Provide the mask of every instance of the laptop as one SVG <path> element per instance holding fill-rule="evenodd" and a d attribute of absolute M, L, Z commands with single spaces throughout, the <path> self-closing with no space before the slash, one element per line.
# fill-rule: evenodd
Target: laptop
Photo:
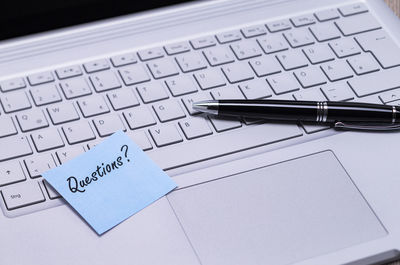
<path fill-rule="evenodd" d="M 399 132 L 370 132 L 337 130 L 322 124 L 272 122 L 243 118 L 233 119 L 201 114 L 191 108 L 193 102 L 210 99 L 276 99 L 365 102 L 400 105 L 400 21 L 381 0 L 295 0 L 147 1 L 143 2 L 92 0 L 60 2 L 40 1 L 8 2 L 1 15 L 0 68 L 0 264 L 26 265 L 151 264 L 274 264 L 352 264 L 383 264 L 400 258 L 400 181 L 398 169 Z M 42 172 L 58 166 L 88 150 L 118 130 L 122 130 L 146 152 L 179 185 L 176 189 L 101 236 L 97 235 L 41 176 Z"/>

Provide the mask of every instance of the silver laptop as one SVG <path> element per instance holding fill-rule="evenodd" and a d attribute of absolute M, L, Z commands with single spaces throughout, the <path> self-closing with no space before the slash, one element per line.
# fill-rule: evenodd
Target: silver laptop
<path fill-rule="evenodd" d="M 400 258 L 400 182 L 398 156 L 400 145 L 400 132 L 383 133 L 338 131 L 326 126 L 303 123 L 276 123 L 247 119 L 228 119 L 201 114 L 192 109 L 192 102 L 208 99 L 273 99 L 349 101 L 400 105 L 400 21 L 382 1 L 374 0 L 258 0 L 190 1 L 146 1 L 140 4 L 133 1 L 86 1 L 77 2 L 25 1 L 9 2 L 11 8 L 2 10 L 0 52 L 0 265 L 175 264 L 300 264 L 382 264 Z M 88 150 L 117 130 L 123 130 L 162 168 L 177 182 L 178 188 L 103 235 L 99 237 L 41 176 L 42 172 L 55 167 Z"/>

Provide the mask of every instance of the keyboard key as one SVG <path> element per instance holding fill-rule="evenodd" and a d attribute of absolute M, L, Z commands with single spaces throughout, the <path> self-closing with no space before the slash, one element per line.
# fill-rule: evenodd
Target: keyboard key
<path fill-rule="evenodd" d="M 51 169 L 56 167 L 56 165 L 52 156 L 49 152 L 44 154 L 36 154 L 24 160 L 24 163 L 31 178 L 37 178 L 41 176 L 43 172 L 44 172 Z"/>
<path fill-rule="evenodd" d="M 223 131 L 231 130 L 236 128 L 240 128 L 242 125 L 240 121 L 238 119 L 229 117 L 230 118 L 210 117 L 209 118 L 213 126 L 217 132 L 225 132 Z"/>
<path fill-rule="evenodd" d="M 301 136 L 302 133 L 296 124 L 280 124 L 272 123 L 254 126 L 250 126 L 239 130 L 233 130 L 226 134 L 216 135 L 212 137 L 203 137 L 193 141 L 189 141 L 177 145 L 173 145 L 162 148 L 154 152 L 148 152 L 151 159 L 164 170 L 174 168 L 217 157 L 238 152 L 243 150 L 247 150 L 256 147 L 263 146 L 280 141 Z M 196 150 L 196 152 L 189 152 L 186 150 Z M 211 146 L 214 148 L 209 148 Z"/>
<path fill-rule="evenodd" d="M 262 35 L 264 35 L 268 32 L 267 31 L 264 25 L 259 25 L 255 26 L 252 26 L 241 29 L 241 31 L 244 37 L 246 38 L 250 38 Z"/>
<path fill-rule="evenodd" d="M 181 70 L 185 73 L 193 71 L 202 69 L 207 68 L 207 64 L 203 56 L 199 53 L 195 52 L 191 52 L 191 53 L 182 54 L 175 57 L 176 60 Z"/>
<path fill-rule="evenodd" d="M 219 47 L 215 47 L 209 48 L 203 51 L 203 53 L 206 58 L 208 62 L 211 66 L 216 66 L 224 64 L 233 62 L 234 58 L 231 51 L 225 47 L 223 46 L 217 46 Z"/>
<path fill-rule="evenodd" d="M 198 91 L 197 85 L 196 84 L 191 76 L 176 76 L 178 77 L 173 77 L 165 81 L 166 84 L 170 91 L 173 96 L 180 96 L 186 94 L 192 93 Z"/>
<path fill-rule="evenodd" d="M 194 76 L 199 85 L 201 89 L 206 90 L 204 89 L 209 89 L 226 85 L 226 82 L 224 78 L 220 72 L 213 69 L 207 69 L 209 70 L 205 70 L 198 72 L 195 73 Z"/>
<path fill-rule="evenodd" d="M 206 93 L 196 93 L 182 98 L 182 102 L 183 102 L 186 108 L 190 115 L 200 114 L 202 112 L 197 111 L 192 108 L 192 104 L 195 102 L 206 100 L 210 100 L 212 99 L 210 94 Z"/>
<path fill-rule="evenodd" d="M 336 39 L 341 37 L 341 33 L 333 23 L 327 23 L 329 22 L 325 23 L 314 25 L 310 27 L 310 30 L 316 39 L 320 42 Z"/>
<path fill-rule="evenodd" d="M 74 121 L 76 122 L 69 123 L 63 126 L 62 128 L 65 136 L 69 144 L 74 144 L 86 141 L 92 140 L 96 138 L 88 122 L 86 121 Z"/>
<path fill-rule="evenodd" d="M 316 124 L 313 122 L 300 122 L 301 125 L 307 134 L 310 134 L 318 132 L 329 129 L 332 127 L 330 125 L 326 125 Z"/>
<path fill-rule="evenodd" d="M 312 67 L 305 68 L 301 70 L 294 71 L 294 74 L 302 86 L 304 88 L 308 88 L 314 86 L 321 85 L 326 83 L 326 78 L 320 68 L 316 66 L 312 66 Z"/>
<path fill-rule="evenodd" d="M 142 148 L 143 151 L 145 151 L 153 149 L 153 147 L 145 132 L 143 131 L 132 131 L 134 132 L 128 131 L 127 134 L 140 148 Z"/>
<path fill-rule="evenodd" d="M 310 32 L 305 28 L 301 28 L 297 29 L 294 29 L 283 33 L 284 36 L 289 43 L 291 47 L 295 48 L 312 44 L 314 43 L 314 40 Z"/>
<path fill-rule="evenodd" d="M 0 130 L 0 138 L 12 135 L 17 134 L 17 131 L 12 118 L 8 116 L 2 115 L 0 117 L 0 125 L 1 123 Z"/>
<path fill-rule="evenodd" d="M 29 131 L 46 127 L 50 126 L 49 125 L 43 112 L 41 109 L 34 109 L 32 110 L 20 113 L 17 114 L 16 117 L 19 124 L 22 132 L 26 132 Z"/>
<path fill-rule="evenodd" d="M 374 31 L 355 37 L 356 40 L 360 45 L 364 51 L 370 51 L 378 61 L 383 68 L 388 68 L 400 65 L 400 49 L 394 41 L 383 31 Z"/>
<path fill-rule="evenodd" d="M 85 118 L 94 116 L 110 112 L 109 108 L 108 107 L 103 98 L 104 97 L 98 96 L 91 96 L 93 97 L 88 97 L 84 99 L 81 99 L 77 101 L 79 107 L 82 113 Z"/>
<path fill-rule="evenodd" d="M 202 37 L 191 40 L 190 42 L 194 49 L 200 49 L 208 47 L 215 46 L 216 45 L 216 41 L 214 37 L 212 36 L 208 36 L 206 37 Z"/>
<path fill-rule="evenodd" d="M 98 133 L 100 137 L 105 137 L 110 135 L 114 133 L 119 130 L 126 131 L 125 127 L 122 122 L 120 118 L 117 114 L 107 114 L 109 115 L 104 115 L 93 119 L 93 122 Z"/>
<path fill-rule="evenodd" d="M 32 86 L 46 83 L 55 81 L 54 80 L 54 77 L 52 73 L 50 72 L 40 72 L 42 73 L 33 74 L 28 76 L 28 80 L 30 85 L 32 85 Z"/>
<path fill-rule="evenodd" d="M 389 90 L 400 87 L 400 68 L 396 67 L 397 68 L 392 68 L 385 71 L 380 71 L 371 73 L 360 78 L 355 78 L 348 81 L 348 83 L 353 90 L 357 95 L 358 97 L 362 97 Z"/>
<path fill-rule="evenodd" d="M 24 174 L 21 166 L 19 162 L 15 160 L 7 162 L 1 163 L 0 168 L 0 187 L 3 186 L 14 183 L 26 180 L 26 178 Z"/>
<path fill-rule="evenodd" d="M 344 61 L 334 61 L 323 64 L 321 67 L 325 74 L 331 82 L 343 79 L 352 77 L 353 73 L 351 69 L 348 64 Z"/>
<path fill-rule="evenodd" d="M 103 71 L 98 73 L 97 73 L 90 76 L 89 78 L 96 92 L 101 92 L 118 88 L 122 87 L 114 72 L 110 71 Z"/>
<path fill-rule="evenodd" d="M 244 95 L 245 95 L 246 99 L 258 99 L 270 97 L 272 96 L 272 91 L 266 80 L 262 79 L 255 79 L 240 84 L 239 87 Z"/>
<path fill-rule="evenodd" d="M 258 77 L 261 77 L 281 72 L 282 67 L 280 65 L 275 56 L 263 56 L 249 61 L 249 63 L 252 68 Z"/>
<path fill-rule="evenodd" d="M 43 180 L 43 185 L 44 185 L 50 199 L 54 199 L 61 198 L 61 196 L 47 181 Z"/>
<path fill-rule="evenodd" d="M 377 29 L 381 28 L 381 27 L 378 21 L 369 13 L 365 13 L 356 16 L 346 17 L 336 21 L 335 22 L 342 34 L 346 36 L 352 35 Z"/>
<path fill-rule="evenodd" d="M 109 62 L 105 59 L 98 59 L 100 60 L 96 60 L 83 64 L 83 66 L 84 68 L 87 73 L 91 73 L 103 70 L 111 69 L 110 68 Z"/>
<path fill-rule="evenodd" d="M 125 85 L 128 85 L 126 86 L 142 83 L 148 81 L 150 81 L 150 78 L 146 71 L 143 67 L 142 65 L 131 65 L 122 68 L 118 71 Z"/>
<path fill-rule="evenodd" d="M 288 51 L 282 52 L 276 55 L 276 57 L 279 61 L 284 69 L 288 71 L 288 70 L 292 70 L 298 68 L 304 67 L 308 65 L 308 61 L 304 54 L 299 50 L 290 50 Z"/>
<path fill-rule="evenodd" d="M 163 125 L 149 129 L 150 134 L 158 148 L 159 147 L 160 147 L 177 143 L 182 142 L 183 140 L 177 129 L 175 125 L 171 124 L 167 124 L 169 125 Z"/>
<path fill-rule="evenodd" d="M 320 44 L 322 45 L 316 45 L 308 47 L 303 49 L 303 51 L 306 56 L 312 64 L 316 64 L 333 60 L 335 59 L 335 57 L 331 49 L 325 44 Z"/>
<path fill-rule="evenodd" d="M 34 87 L 30 89 L 30 93 L 36 106 L 40 106 L 57 102 L 61 101 L 62 99 L 59 93 L 55 84 L 44 84 L 46 85 L 42 85 Z"/>
<path fill-rule="evenodd" d="M 10 136 L 2 138 L 0 138 L 0 146 L 3 148 L 0 148 L 0 162 L 11 159 L 27 155 L 32 154 L 32 150 L 26 137 L 22 136 L 16 136 L 18 135 L 14 136 Z"/>
<path fill-rule="evenodd" d="M 329 9 L 327 9 L 325 10 L 319 11 L 314 14 L 319 21 L 322 22 L 339 18 L 340 16 L 340 15 L 337 9 L 333 8 Z"/>
<path fill-rule="evenodd" d="M 262 52 L 259 46 L 256 41 L 250 40 L 246 41 L 244 41 L 230 45 L 231 48 L 238 60 L 242 60 L 251 58 L 259 56 L 263 53 Z"/>
<path fill-rule="evenodd" d="M 67 99 L 71 99 L 87 95 L 89 95 L 92 93 L 87 82 L 85 78 L 81 77 L 77 77 L 79 78 L 73 78 L 60 82 L 60 85 L 64 94 Z"/>
<path fill-rule="evenodd" d="M 183 111 L 178 101 L 172 100 L 174 101 L 166 101 L 158 103 L 153 105 L 153 109 L 161 122 L 165 122 L 173 120 L 182 118 L 186 116 Z"/>
<path fill-rule="evenodd" d="M 189 140 L 209 135 L 213 134 L 212 133 L 212 131 L 207 123 L 205 118 L 201 117 L 193 117 L 193 118 L 182 121 L 179 122 L 179 125 L 184 133 L 185 137 Z"/>
<path fill-rule="evenodd" d="M 225 87 L 216 89 L 211 92 L 212 97 L 216 100 L 225 99 L 244 99 L 244 97 L 243 95 L 238 88 L 239 87 L 233 86 L 229 86 Z"/>
<path fill-rule="evenodd" d="M 235 41 L 241 40 L 241 35 L 239 31 L 231 31 L 222 33 L 216 35 L 216 40 L 217 38 L 218 42 L 222 44 Z"/>
<path fill-rule="evenodd" d="M 299 27 L 307 25 L 315 24 L 316 21 L 313 15 L 311 14 L 307 14 L 309 15 L 303 15 L 295 17 L 290 19 L 292 23 L 295 27 Z"/>
<path fill-rule="evenodd" d="M 164 59 L 160 59 L 154 60 L 147 64 L 148 67 L 154 78 L 157 79 L 164 78 L 169 76 L 178 75 L 179 73 L 173 60 L 169 58 L 162 58 Z"/>
<path fill-rule="evenodd" d="M 311 88 L 313 89 L 302 90 L 293 94 L 293 96 L 296 100 L 301 101 L 326 101 L 326 99 L 324 95 L 322 93 L 319 88 Z"/>
<path fill-rule="evenodd" d="M 329 45 L 332 49 L 338 58 L 349 57 L 347 56 L 355 55 L 361 53 L 361 50 L 357 44 L 353 39 L 347 38 L 341 38 L 343 39 L 336 40 L 329 43 Z"/>
<path fill-rule="evenodd" d="M 265 53 L 268 54 L 275 53 L 275 52 L 287 50 L 289 46 L 287 42 L 283 37 L 282 35 L 274 34 L 275 35 L 270 35 L 263 37 L 257 38 L 257 41 Z"/>
<path fill-rule="evenodd" d="M 61 147 L 65 146 L 64 145 L 64 143 L 57 129 L 55 128 L 50 128 L 35 132 L 31 133 L 31 137 L 35 146 L 37 151 L 41 152 Z"/>
<path fill-rule="evenodd" d="M 400 100 L 400 89 L 394 89 L 380 94 L 379 97 L 384 104 L 386 104 L 395 101 Z"/>
<path fill-rule="evenodd" d="M 380 70 L 379 65 L 370 53 L 363 53 L 363 54 L 351 57 L 347 60 L 347 61 L 350 65 L 357 75 L 360 75 L 369 73 Z"/>
<path fill-rule="evenodd" d="M 31 108 L 32 106 L 28 99 L 27 94 L 23 91 L 13 91 L 2 95 L 1 100 L 2 105 L 5 112 L 8 113 L 22 110 Z"/>
<path fill-rule="evenodd" d="M 266 24 L 266 26 L 270 32 L 276 32 L 286 30 L 291 28 L 291 26 L 289 20 L 288 20 L 284 19 L 286 20 L 282 20 L 270 22 Z"/>
<path fill-rule="evenodd" d="M 339 8 L 340 13 L 344 16 L 348 16 L 362 13 L 367 12 L 369 12 L 368 11 L 367 7 L 363 4 L 361 3 L 357 3 L 355 4 L 347 5 Z"/>
<path fill-rule="evenodd" d="M 279 73 L 281 74 L 276 74 L 268 77 L 267 80 L 269 84 L 275 93 L 276 94 L 278 95 L 298 90 L 300 89 L 300 86 L 294 76 L 288 73 Z"/>
<path fill-rule="evenodd" d="M 6 92 L 18 89 L 25 88 L 26 86 L 26 84 L 23 78 L 15 78 L 11 79 L 3 81 L 0 82 L 0 89 L 2 92 Z"/>
<path fill-rule="evenodd" d="M 56 125 L 63 123 L 72 121 L 80 119 L 79 118 L 79 116 L 73 104 L 69 103 L 64 103 L 62 104 L 58 104 L 47 107 L 47 111 L 53 124 Z"/>
<path fill-rule="evenodd" d="M 178 43 L 177 43 L 166 45 L 164 47 L 165 50 L 168 55 L 173 55 L 190 51 L 190 47 L 188 43 L 186 42 L 180 42 Z"/>
<path fill-rule="evenodd" d="M 139 102 L 134 92 L 130 89 L 120 89 L 106 94 L 114 110 L 119 110 L 128 108 L 133 107 L 139 105 Z"/>
<path fill-rule="evenodd" d="M 56 155 L 60 164 L 63 164 L 72 159 L 84 153 L 84 150 L 82 146 L 72 146 L 74 147 L 69 147 L 65 149 L 59 150 L 56 153 Z"/>
<path fill-rule="evenodd" d="M 149 103 L 154 102 L 160 100 L 169 98 L 169 97 L 162 83 L 155 81 L 157 82 L 153 82 L 137 86 L 137 90 L 140 96 L 144 103 Z"/>
<path fill-rule="evenodd" d="M 139 106 L 141 107 L 136 107 L 125 111 L 124 110 L 123 115 L 130 129 L 133 130 L 144 127 L 156 124 L 156 122 L 150 111 L 147 107 L 148 106 Z"/>
<path fill-rule="evenodd" d="M 221 69 L 225 76 L 231 84 L 252 79 L 254 78 L 254 74 L 247 62 L 239 62 L 237 63 L 231 64 L 223 66 L 222 67 Z"/>
<path fill-rule="evenodd" d="M 81 69 L 80 66 L 76 65 L 72 65 L 74 66 L 70 66 L 59 68 L 55 71 L 57 76 L 60 80 L 68 78 L 73 77 L 79 76 L 83 74 Z"/>
<path fill-rule="evenodd" d="M 346 101 L 353 100 L 354 98 L 354 94 L 347 83 L 345 82 L 334 82 L 336 83 L 331 83 L 326 86 L 323 86 L 321 89 L 324 94 L 329 101 Z"/>
<path fill-rule="evenodd" d="M 82 147 L 83 148 L 88 148 L 88 150 L 91 150 L 92 149 L 100 143 L 103 141 L 101 139 L 97 139 L 97 140 L 87 143 L 86 146 Z"/>
<path fill-rule="evenodd" d="M 43 193 L 38 183 L 36 182 L 29 182 L 23 183 L 17 185 L 13 185 L 5 188 L 3 188 L 1 192 L 6 206 L 8 210 L 12 210 L 30 205 L 38 203 L 45 201 Z"/>
<path fill-rule="evenodd" d="M 131 64 L 137 63 L 137 57 L 135 53 L 127 53 L 129 54 L 118 55 L 111 57 L 111 61 L 114 66 L 117 67 L 123 66 Z"/>
<path fill-rule="evenodd" d="M 145 61 L 146 61 L 150 60 L 164 57 L 164 52 L 162 48 L 160 47 L 155 47 L 157 48 L 153 48 L 140 51 L 138 53 L 140 60 Z"/>

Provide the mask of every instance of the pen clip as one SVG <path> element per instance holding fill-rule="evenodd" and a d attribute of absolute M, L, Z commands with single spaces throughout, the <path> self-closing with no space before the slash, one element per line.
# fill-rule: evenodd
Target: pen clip
<path fill-rule="evenodd" d="M 386 125 L 378 124 L 372 124 L 352 123 L 346 123 L 339 121 L 334 123 L 334 128 L 343 129 L 358 130 L 362 130 L 381 131 L 385 131 L 400 130 L 400 124 L 390 124 Z"/>

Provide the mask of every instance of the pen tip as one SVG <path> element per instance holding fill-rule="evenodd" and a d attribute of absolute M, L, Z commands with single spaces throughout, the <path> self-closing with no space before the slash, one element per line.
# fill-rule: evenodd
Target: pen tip
<path fill-rule="evenodd" d="M 218 113 L 218 102 L 214 100 L 206 100 L 202 101 L 194 102 L 191 107 L 195 110 L 199 111 L 213 114 L 217 115 Z"/>

